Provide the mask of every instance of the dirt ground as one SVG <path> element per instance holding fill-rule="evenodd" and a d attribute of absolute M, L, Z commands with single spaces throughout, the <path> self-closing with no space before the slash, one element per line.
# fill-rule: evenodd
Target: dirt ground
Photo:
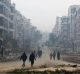
<path fill-rule="evenodd" d="M 45 66 L 50 68 L 51 66 L 53 68 L 58 65 L 65 64 L 65 65 L 72 64 L 72 65 L 77 63 L 71 63 L 60 60 L 59 61 L 57 60 L 50 60 L 48 55 L 44 55 L 42 58 L 38 59 L 37 58 L 34 64 L 34 67 L 38 67 L 42 66 L 46 65 Z M 15 61 L 13 62 L 8 62 L 0 63 L 0 72 L 4 72 L 16 69 L 21 69 L 22 67 L 22 61 Z M 30 63 L 28 59 L 26 62 L 26 67 L 24 68 L 30 68 Z M 80 64 L 77 65 L 80 66 Z"/>

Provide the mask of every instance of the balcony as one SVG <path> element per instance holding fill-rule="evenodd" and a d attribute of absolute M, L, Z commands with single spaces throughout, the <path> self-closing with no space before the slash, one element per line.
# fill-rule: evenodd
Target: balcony
<path fill-rule="evenodd" d="M 0 2 L 4 4 L 8 7 L 10 7 L 11 1 L 9 0 L 0 0 Z"/>
<path fill-rule="evenodd" d="M 7 32 L 7 29 L 2 26 L 0 26 L 1 31 L 2 30 L 6 30 Z"/>

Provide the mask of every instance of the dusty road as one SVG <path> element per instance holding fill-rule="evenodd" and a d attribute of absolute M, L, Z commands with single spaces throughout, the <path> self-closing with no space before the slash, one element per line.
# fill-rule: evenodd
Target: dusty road
<path fill-rule="evenodd" d="M 42 58 L 38 59 L 36 59 L 34 66 L 35 67 L 43 65 L 47 64 L 45 65 L 54 67 L 55 65 L 66 64 L 73 64 L 75 63 L 70 63 L 62 61 L 55 60 L 54 62 L 54 60 L 50 60 L 48 55 L 46 53 Z M 0 72 L 10 71 L 10 70 L 22 68 L 21 64 L 22 66 L 22 61 L 15 61 L 13 62 L 8 62 L 0 63 Z M 26 63 L 26 68 L 29 68 L 30 66 L 29 60 L 27 60 Z M 78 65 L 79 65 L 79 64 L 78 63 Z"/>
<path fill-rule="evenodd" d="M 52 67 L 54 67 L 56 65 L 67 64 L 65 65 L 70 64 L 74 64 L 76 63 L 71 63 L 63 61 L 59 60 L 61 61 L 55 60 L 50 60 L 49 55 L 49 49 L 45 48 L 44 47 L 45 51 L 42 52 L 44 53 L 42 57 L 43 58 L 37 59 L 36 60 L 34 64 L 34 67 L 45 65 Z M 18 69 L 22 68 L 22 61 L 15 61 L 13 62 L 6 62 L 0 63 L 0 72 L 10 71 L 11 70 Z M 26 68 L 30 68 L 29 58 L 28 60 L 27 58 L 26 64 Z M 79 65 L 80 67 L 80 64 L 78 64 Z"/>

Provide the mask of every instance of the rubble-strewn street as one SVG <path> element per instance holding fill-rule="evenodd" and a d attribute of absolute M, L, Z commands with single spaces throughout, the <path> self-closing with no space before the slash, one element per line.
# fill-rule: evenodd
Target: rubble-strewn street
<path fill-rule="evenodd" d="M 47 69 L 51 70 L 49 69 L 53 70 L 56 69 L 54 68 L 58 66 L 56 65 L 64 65 L 65 64 L 66 65 L 71 64 L 69 65 L 74 65 L 76 63 L 72 63 L 61 61 L 62 60 L 58 61 L 58 60 L 53 61 L 55 60 L 50 60 L 48 55 L 46 54 L 44 54 L 42 58 L 38 59 L 36 59 L 34 66 L 34 68 L 38 68 L 36 69 L 43 71 L 46 69 Z M 13 70 L 17 69 L 21 69 L 22 68 L 21 64 L 22 66 L 22 61 L 16 61 L 12 62 L 6 62 L 0 63 L 0 72 L 10 71 Z M 30 69 L 30 64 L 28 60 L 26 62 L 26 67 L 24 68 Z M 64 69 L 69 70 L 73 70 L 75 69 L 70 67 L 66 67 L 64 68 L 63 66 Z M 49 67 L 44 69 L 43 68 L 41 69 L 37 69 L 40 67 Z M 80 64 L 77 65 L 80 66 Z M 79 69 L 80 69 L 80 68 L 79 67 Z"/>

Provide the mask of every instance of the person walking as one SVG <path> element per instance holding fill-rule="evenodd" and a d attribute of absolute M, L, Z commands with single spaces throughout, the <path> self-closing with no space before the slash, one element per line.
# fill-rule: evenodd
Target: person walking
<path fill-rule="evenodd" d="M 33 52 L 30 54 L 29 61 L 31 62 L 31 66 L 32 68 L 34 64 L 34 60 L 36 60 L 35 55 Z"/>
<path fill-rule="evenodd" d="M 38 53 L 38 58 L 41 58 L 42 56 L 42 50 L 38 50 L 37 55 Z"/>
<path fill-rule="evenodd" d="M 51 52 L 50 54 L 50 60 L 52 60 L 52 58 L 53 54 Z"/>
<path fill-rule="evenodd" d="M 38 52 L 34 51 L 35 59 L 37 59 L 37 53 Z"/>
<path fill-rule="evenodd" d="M 55 61 L 56 54 L 55 50 L 53 53 L 53 58 Z"/>
<path fill-rule="evenodd" d="M 60 52 L 58 50 L 57 55 L 57 59 L 60 60 Z"/>
<path fill-rule="evenodd" d="M 25 51 L 21 56 L 20 59 L 21 60 L 23 61 L 22 67 L 25 67 L 25 62 L 27 58 Z"/>

